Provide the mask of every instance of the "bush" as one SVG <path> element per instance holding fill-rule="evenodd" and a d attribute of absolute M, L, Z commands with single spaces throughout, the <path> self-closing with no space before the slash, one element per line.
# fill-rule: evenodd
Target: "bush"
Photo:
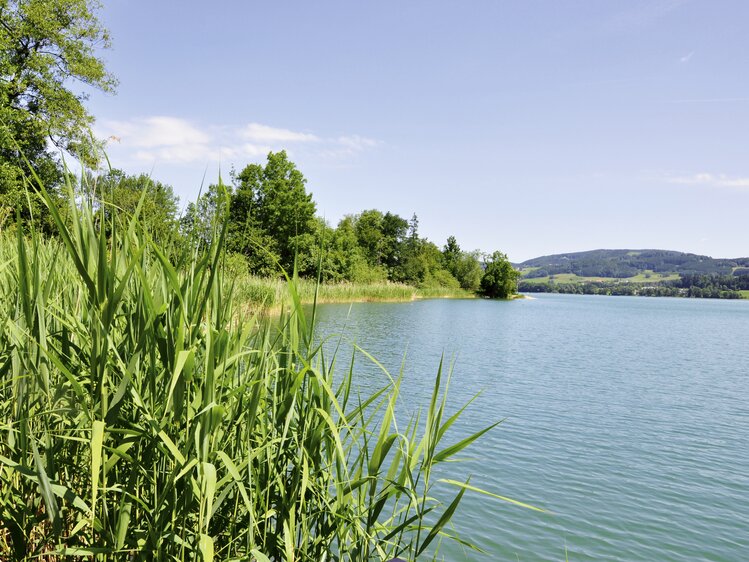
<path fill-rule="evenodd" d="M 480 284 L 480 293 L 490 298 L 508 298 L 517 292 L 517 283 L 519 276 L 519 272 L 515 270 L 505 254 L 495 251 L 487 262 L 485 271 Z"/>

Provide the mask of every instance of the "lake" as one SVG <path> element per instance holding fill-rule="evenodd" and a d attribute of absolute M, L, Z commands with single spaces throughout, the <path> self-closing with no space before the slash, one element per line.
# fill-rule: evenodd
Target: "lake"
<path fill-rule="evenodd" d="M 549 510 L 538 513 L 475 494 L 466 494 L 454 522 L 461 534 L 481 546 L 488 553 L 465 552 L 455 544 L 442 546 L 446 560 L 581 560 L 749 560 L 749 301 L 735 301 L 539 294 L 519 301 L 447 300 L 319 306 L 319 334 L 345 333 L 396 374 L 404 364 L 401 411 L 406 414 L 427 402 L 442 352 L 454 365 L 450 399 L 455 405 L 482 391 L 454 432 L 454 439 L 501 419 L 506 420 L 469 449 L 469 462 L 446 466 L 452 478 L 471 474 L 473 485 Z M 384 377 L 362 357 L 357 376 L 362 387 L 383 385 Z"/>

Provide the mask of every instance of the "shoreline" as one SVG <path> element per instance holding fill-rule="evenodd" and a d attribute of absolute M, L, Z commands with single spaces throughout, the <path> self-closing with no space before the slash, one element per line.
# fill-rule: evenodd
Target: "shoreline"
<path fill-rule="evenodd" d="M 463 289 L 439 288 L 420 288 L 394 283 L 362 284 L 345 283 L 337 284 L 322 284 L 318 287 L 313 281 L 302 279 L 296 281 L 296 291 L 301 304 L 307 306 L 317 304 L 391 303 L 406 303 L 421 300 L 437 299 L 470 300 L 483 298 L 481 296 Z M 283 280 L 248 277 L 236 283 L 234 297 L 237 309 L 242 311 L 242 315 L 277 315 L 290 304 L 288 282 Z M 534 298 L 518 293 L 507 299 L 496 299 L 509 301 Z"/>

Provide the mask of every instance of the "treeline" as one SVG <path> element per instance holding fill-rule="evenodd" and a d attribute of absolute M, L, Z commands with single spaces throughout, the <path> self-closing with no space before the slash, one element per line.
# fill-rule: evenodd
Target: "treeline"
<path fill-rule="evenodd" d="M 684 274 L 677 280 L 667 281 L 646 285 L 638 283 L 622 282 L 549 283 L 536 283 L 524 281 L 519 282 L 519 290 L 523 292 L 535 292 L 577 294 L 623 295 L 636 296 L 662 296 L 696 298 L 742 299 L 741 291 L 749 290 L 749 275 L 710 275 Z"/>
<path fill-rule="evenodd" d="M 316 214 L 316 204 L 305 188 L 306 180 L 283 151 L 269 154 L 266 165 L 250 164 L 238 173 L 232 174 L 232 183 L 223 189 L 217 185 L 212 186 L 194 202 L 190 204 L 180 222 L 182 235 L 197 234 L 197 240 L 207 242 L 216 216 L 229 222 L 225 248 L 231 253 L 243 258 L 250 273 L 262 276 L 276 275 L 280 267 L 290 272 L 295 266 L 301 276 L 315 276 L 319 273 L 324 281 L 333 282 L 348 281 L 360 283 L 391 281 L 420 286 L 478 289 L 483 273 L 480 253 L 463 252 L 453 236 L 442 248 L 420 236 L 418 217 L 414 214 L 409 220 L 394 213 L 372 209 L 347 215 L 334 228 Z"/>
<path fill-rule="evenodd" d="M 334 228 L 316 214 L 316 203 L 306 188 L 306 179 L 284 152 L 269 153 L 266 164 L 250 164 L 238 172 L 232 171 L 229 182 L 210 185 L 180 215 L 178 199 L 171 187 L 144 175 L 128 175 L 117 169 L 86 181 L 95 188 L 79 195 L 90 200 L 110 229 L 119 223 L 126 224 L 137 211 L 140 224 L 165 251 L 187 244 L 209 247 L 216 232 L 216 225 L 226 225 L 224 246 L 233 271 L 264 277 L 278 277 L 283 270 L 330 283 L 348 282 L 364 284 L 395 282 L 427 289 L 461 289 L 492 297 L 506 298 L 517 292 L 518 274 L 502 252 L 488 254 L 463 250 L 453 235 L 441 247 L 421 236 L 417 214 L 407 219 L 395 213 L 371 209 L 345 216 Z M 48 222 L 41 208 L 37 208 L 35 221 Z M 6 213 L 6 224 L 12 224 L 12 213 Z"/>

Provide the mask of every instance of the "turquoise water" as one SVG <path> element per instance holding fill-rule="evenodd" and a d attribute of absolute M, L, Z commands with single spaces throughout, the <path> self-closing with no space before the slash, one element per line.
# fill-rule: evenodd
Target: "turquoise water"
<path fill-rule="evenodd" d="M 538 295 L 533 299 L 509 302 L 478 300 L 431 300 L 400 304 L 321 305 L 318 326 L 321 334 L 346 333 L 396 374 L 405 365 L 402 411 L 411 411 L 426 402 L 441 354 L 455 362 L 451 397 L 457 404 L 482 391 L 454 434 L 456 438 L 501 419 L 507 419 L 471 450 L 471 461 L 447 467 L 456 476 L 472 474 L 472 484 L 549 510 L 541 514 L 476 495 L 466 495 L 455 523 L 462 535 L 481 546 L 488 554 L 466 552 L 454 545 L 442 546 L 446 560 L 565 560 L 630 560 L 749 560 L 749 301 L 727 301 L 562 295 Z M 358 376 L 362 386 L 381 385 L 383 377 L 362 358 Z"/>

